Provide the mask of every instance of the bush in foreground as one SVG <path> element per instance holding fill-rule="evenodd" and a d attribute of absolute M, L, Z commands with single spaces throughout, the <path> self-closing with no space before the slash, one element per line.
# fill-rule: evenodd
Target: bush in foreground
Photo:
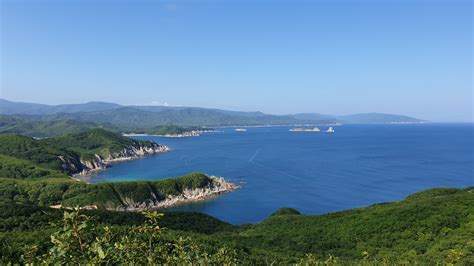
<path fill-rule="evenodd" d="M 40 255 L 36 246 L 27 247 L 22 258 L 24 263 L 65 264 L 132 264 L 169 264 L 173 265 L 194 264 L 207 265 L 211 264 L 228 265 L 238 263 L 235 251 L 223 247 L 212 253 L 209 253 L 187 238 L 179 238 L 170 240 L 163 236 L 164 229 L 158 225 L 158 220 L 163 214 L 155 212 L 145 212 L 146 222 L 140 225 L 127 227 L 125 231 L 119 228 L 97 225 L 92 218 L 79 212 L 81 211 L 77 208 L 71 211 L 65 211 L 61 223 L 56 225 L 59 229 L 51 235 L 51 241 L 53 245 L 46 253 Z"/>

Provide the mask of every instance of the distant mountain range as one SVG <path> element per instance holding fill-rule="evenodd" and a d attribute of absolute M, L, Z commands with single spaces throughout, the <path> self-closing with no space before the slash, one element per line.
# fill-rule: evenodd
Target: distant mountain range
<path fill-rule="evenodd" d="M 48 115 L 60 113 L 71 113 L 88 112 L 109 110 L 119 108 L 123 106 L 111 103 L 101 102 L 90 102 L 82 104 L 74 104 L 54 105 L 56 106 L 41 104 L 33 103 L 15 102 L 7 101 L 9 100 L 0 99 L 0 114 L 10 115 L 11 114 L 41 115 Z"/>
<path fill-rule="evenodd" d="M 331 120 L 338 121 L 342 123 L 412 123 L 423 122 L 423 120 L 407 116 L 401 115 L 390 114 L 378 113 L 367 113 L 344 115 L 338 116 L 334 115 L 330 115 L 313 113 L 302 113 L 290 115 L 291 117 L 302 120 L 316 121 L 321 120 Z"/>
<path fill-rule="evenodd" d="M 50 105 L 31 103 L 16 102 L 0 99 L 0 115 L 15 115 L 15 118 L 30 121 L 71 121 L 90 122 L 118 126 L 147 128 L 171 124 L 182 126 L 241 126 L 274 125 L 319 124 L 346 123 L 388 123 L 419 122 L 423 121 L 410 117 L 398 115 L 374 113 L 339 116 L 310 113 L 286 115 L 273 115 L 260 112 L 246 112 L 194 107 L 141 106 L 125 106 L 113 103 L 99 102 L 92 102 L 81 104 Z"/>

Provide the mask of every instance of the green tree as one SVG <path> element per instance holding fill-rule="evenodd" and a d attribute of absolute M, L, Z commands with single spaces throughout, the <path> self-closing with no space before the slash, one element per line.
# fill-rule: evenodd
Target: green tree
<path fill-rule="evenodd" d="M 143 224 L 126 228 L 102 226 L 94 222 L 92 218 L 81 213 L 80 208 L 76 208 L 71 211 L 65 211 L 61 224 L 55 225 L 60 228 L 50 236 L 53 245 L 44 255 L 32 256 L 38 250 L 33 247 L 26 247 L 23 258 L 24 262 L 29 263 L 64 264 L 68 263 L 77 264 L 114 264 L 118 263 L 159 264 L 181 265 L 186 264 L 208 264 L 231 265 L 238 263 L 236 252 L 225 247 L 220 248 L 214 253 L 208 252 L 187 238 L 166 239 L 163 235 L 164 229 L 159 226 L 158 221 L 164 214 L 155 212 L 143 212 L 146 220 Z"/>

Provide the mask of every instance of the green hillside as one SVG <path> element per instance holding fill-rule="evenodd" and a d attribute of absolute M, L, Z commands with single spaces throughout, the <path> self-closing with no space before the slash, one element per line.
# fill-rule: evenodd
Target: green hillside
<path fill-rule="evenodd" d="M 428 265 L 440 264 L 473 265 L 474 258 L 474 188 L 466 189 L 434 189 L 414 194 L 403 201 L 374 205 L 369 207 L 321 215 L 303 215 L 291 209 L 279 211 L 261 223 L 253 225 L 249 224 L 235 227 L 203 214 L 165 212 L 164 217 L 157 223 L 167 229 L 161 231 L 158 238 L 152 241 L 157 244 L 182 238 L 191 238 L 192 246 L 213 255 L 219 247 L 226 247 L 232 260 L 244 264 L 294 264 L 302 261 L 304 265 L 409 265 L 415 264 Z M 41 208 L 27 205 L 7 204 L 0 204 L 0 252 L 3 256 L 2 261 L 20 261 L 26 247 L 35 246 L 34 256 L 46 253 L 47 249 L 52 247 L 52 243 L 48 241 L 50 234 L 58 230 L 48 222 L 61 222 L 61 211 Z M 85 210 L 81 212 L 95 219 L 91 240 L 95 236 L 100 238 L 105 225 L 109 228 L 111 234 L 124 235 L 131 237 L 138 237 L 130 234 L 131 230 L 145 221 L 144 217 L 137 213 L 120 213 L 96 210 L 90 211 Z M 147 247 L 139 252 L 131 248 L 136 261 L 142 261 L 147 255 Z M 185 245 L 183 249 L 187 257 L 198 252 Z M 112 261 L 118 262 L 112 259 L 120 256 L 118 252 L 107 257 Z M 120 257 L 122 262 L 127 258 Z M 153 244 L 149 248 L 156 248 Z"/>
<path fill-rule="evenodd" d="M 177 196 L 187 189 L 192 189 L 213 186 L 213 180 L 206 175 L 198 173 L 193 173 L 180 177 L 155 181 L 140 181 L 88 184 L 70 179 L 66 176 L 59 174 L 55 176 L 50 175 L 44 175 L 44 171 L 49 171 L 41 169 L 33 169 L 29 171 L 36 174 L 40 178 L 36 179 L 34 177 L 18 179 L 14 178 L 0 178 L 0 202 L 12 204 L 18 202 L 27 204 L 44 206 L 59 205 L 72 207 L 77 206 L 87 206 L 94 205 L 101 209 L 126 209 L 135 204 L 148 203 L 152 204 L 163 200 L 170 196 Z"/>
<path fill-rule="evenodd" d="M 309 252 L 323 258 L 329 254 L 340 258 L 356 260 L 362 258 L 362 253 L 367 252 L 370 258 L 380 260 L 385 259 L 396 261 L 400 259 L 413 262 L 418 261 L 430 264 L 438 262 L 446 262 L 453 251 L 462 252 L 465 264 L 474 264 L 474 188 L 467 189 L 433 189 L 411 195 L 407 199 L 400 202 L 379 204 L 365 208 L 333 213 L 322 215 L 301 215 L 289 212 L 273 216 L 258 225 L 246 226 L 234 234 L 224 234 L 217 238 L 222 238 L 224 242 L 232 242 L 253 250 L 263 250 L 268 256 L 283 257 L 296 259 Z"/>
<path fill-rule="evenodd" d="M 93 112 L 71 113 L 65 113 L 43 116 L 42 119 L 49 120 L 58 120 L 71 119 L 81 121 L 88 121 L 96 123 L 110 123 L 117 126 L 124 127 L 144 128 L 154 126 L 172 124 L 188 127 L 191 126 L 208 126 L 259 125 L 280 125 L 285 124 L 290 125 L 303 123 L 305 122 L 288 116 L 267 115 L 257 116 L 245 116 L 231 113 L 227 113 L 211 109 L 195 108 L 173 109 L 168 109 L 158 112 L 152 112 L 130 107 L 123 107 L 118 109 Z"/>
<path fill-rule="evenodd" d="M 124 137 L 119 134 L 101 129 L 97 128 L 89 131 L 74 134 L 70 134 L 59 137 L 41 140 L 39 141 L 49 146 L 57 146 L 73 150 L 84 156 L 86 155 L 97 154 L 105 158 L 118 153 L 126 149 L 145 147 L 151 147 L 152 143 L 149 141 L 142 141 Z"/>
<path fill-rule="evenodd" d="M 59 171 L 41 166 L 30 161 L 4 155 L 0 155 L 0 177 L 6 178 L 19 179 L 36 179 L 48 177 L 57 176 L 64 177 L 64 174 Z"/>
<path fill-rule="evenodd" d="M 86 132 L 39 140 L 19 135 L 7 134 L 0 135 L 0 201 L 8 203 L 20 202 L 46 206 L 60 204 L 64 206 L 76 206 L 95 205 L 100 208 L 106 209 L 126 208 L 135 204 L 156 203 L 170 196 L 175 196 L 188 189 L 212 187 L 214 181 L 204 174 L 194 173 L 178 178 L 156 181 L 145 181 L 95 184 L 91 185 L 73 180 L 68 176 L 80 172 L 87 167 L 84 163 L 89 162 L 96 164 L 100 163 L 97 158 L 128 156 L 133 155 L 130 151 L 146 148 L 157 148 L 158 144 L 147 141 L 140 141 L 124 137 L 118 134 L 100 129 L 94 129 Z"/>
<path fill-rule="evenodd" d="M 93 102 L 81 104 L 60 105 L 56 106 L 28 103 L 18 103 L 0 99 L 0 114 L 9 115 L 33 115 L 44 121 L 71 120 L 86 122 L 91 122 L 100 124 L 109 123 L 119 127 L 145 128 L 154 127 L 162 125 L 174 124 L 180 126 L 214 126 L 237 125 L 268 125 L 291 124 L 298 124 L 304 122 L 288 116 L 271 115 L 258 112 L 242 112 L 193 107 L 138 106 L 125 106 L 109 103 Z"/>
<path fill-rule="evenodd" d="M 97 128 L 85 132 L 74 134 L 68 134 L 60 137 L 43 139 L 35 139 L 19 135 L 11 134 L 0 134 L 0 155 L 10 156 L 15 158 L 29 161 L 34 164 L 68 174 L 74 174 L 82 171 L 84 167 L 81 161 L 93 161 L 95 153 L 103 158 L 111 156 L 116 156 L 123 150 L 142 147 L 151 147 L 155 145 L 152 142 L 135 140 L 124 137 L 118 134 Z"/>
<path fill-rule="evenodd" d="M 159 126 L 151 128 L 144 130 L 143 134 L 144 133 L 152 135 L 156 135 L 177 134 L 183 134 L 192 131 L 197 131 L 205 129 L 208 130 L 213 130 L 209 128 L 204 128 L 196 126 L 194 127 L 182 127 L 174 125 L 162 125 L 164 126 Z"/>
<path fill-rule="evenodd" d="M 121 123 L 120 126 L 114 125 L 106 121 L 104 121 L 97 123 L 90 121 L 82 121 L 69 118 L 60 118 L 51 120 L 41 116 L 0 115 L 0 134 L 16 134 L 38 138 L 55 137 L 62 136 L 66 134 L 81 133 L 89 131 L 97 128 L 101 128 L 111 132 L 120 133 L 136 133 L 156 135 L 177 134 L 181 134 L 192 131 L 204 129 L 198 126 L 186 127 L 178 126 L 171 124 L 160 125 L 150 124 L 143 125 L 139 127 L 133 126 L 127 123 Z"/>
<path fill-rule="evenodd" d="M 90 165 L 104 164 L 102 158 L 119 158 L 125 156 L 135 156 L 134 152 L 144 149 L 158 149 L 162 146 L 153 142 L 135 140 L 101 129 L 94 129 L 86 132 L 65 135 L 60 137 L 43 139 L 35 139 L 19 135 L 7 134 L 0 135 L 0 202 L 11 203 L 20 202 L 30 204 L 46 206 L 54 205 L 73 206 L 80 206 L 93 205 L 102 209 L 125 209 L 140 205 L 155 204 L 171 196 L 177 196 L 185 190 L 199 188 L 212 188 L 215 181 L 206 175 L 198 173 L 192 173 L 178 178 L 155 181 L 144 181 L 95 184 L 91 185 L 71 179 L 70 175 L 81 172 Z"/>
<path fill-rule="evenodd" d="M 69 175 L 80 169 L 84 160 L 95 154 L 102 156 L 114 155 L 122 150 L 159 144 L 134 140 L 100 129 L 94 129 L 87 132 L 40 140 L 12 134 L 0 135 L 0 263 L 14 262 L 19 263 L 101 263 L 105 264 L 158 262 L 166 264 L 242 264 L 365 265 L 419 264 L 424 265 L 443 264 L 470 265 L 474 264 L 474 188 L 458 189 L 433 189 L 414 194 L 399 202 L 378 204 L 369 207 L 319 215 L 304 215 L 293 209 L 283 207 L 261 223 L 233 226 L 204 214 L 166 212 L 163 219 L 156 213 L 117 212 L 109 211 L 151 206 L 169 197 L 179 195 L 188 189 L 213 187 L 215 180 L 199 172 L 176 178 L 153 181 L 142 181 L 88 184 L 71 179 Z M 98 209 L 74 211 L 49 209 L 51 205 L 93 207 Z M 65 162 L 71 165 L 64 167 Z"/>
<path fill-rule="evenodd" d="M 57 120 L 43 121 L 39 116 L 24 116 L 22 117 L 18 116 L 0 115 L 0 134 L 5 134 L 9 133 L 22 135 L 39 138 L 61 136 L 67 134 L 83 132 L 96 128 L 101 128 L 116 132 L 120 132 L 119 128 L 108 123 L 99 124 L 92 122 L 79 121 L 71 119 Z"/>
<path fill-rule="evenodd" d="M 43 140 L 38 140 L 23 136 L 11 134 L 2 134 L 0 137 L 0 155 L 12 157 L 19 159 L 28 161 L 32 164 L 46 168 L 71 174 L 75 172 L 80 172 L 82 168 L 80 161 L 81 154 L 72 151 L 56 145 L 50 145 Z M 65 162 L 74 167 L 63 167 Z"/>

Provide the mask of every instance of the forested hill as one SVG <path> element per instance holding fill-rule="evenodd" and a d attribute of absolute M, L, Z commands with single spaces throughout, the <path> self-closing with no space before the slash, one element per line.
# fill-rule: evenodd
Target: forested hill
<path fill-rule="evenodd" d="M 27 115 L 37 120 L 47 121 L 68 120 L 91 122 L 100 124 L 109 123 L 115 126 L 146 128 L 172 124 L 180 126 L 244 126 L 267 125 L 325 124 L 336 123 L 380 123 L 421 122 L 421 120 L 411 117 L 393 114 L 370 113 L 341 116 L 314 114 L 275 115 L 256 112 L 233 111 L 209 108 L 191 107 L 145 106 L 124 106 L 112 103 L 92 102 L 83 104 L 59 105 L 55 106 L 29 103 L 19 103 L 0 99 L 0 114 L 7 115 Z"/>
<path fill-rule="evenodd" d="M 62 215 L 60 211 L 19 204 L 0 204 L 0 245 L 1 261 L 31 262 L 45 259 L 64 263 L 68 259 L 53 252 L 46 254 L 47 250 L 61 250 L 73 256 L 75 262 L 85 263 L 99 260 L 111 263 L 144 263 L 148 260 L 180 263 L 201 262 L 218 255 L 223 261 L 219 263 L 251 265 L 259 264 L 344 265 L 472 265 L 474 261 L 474 245 L 472 241 L 474 217 L 474 188 L 461 189 L 434 189 L 414 194 L 399 202 L 373 205 L 369 207 L 321 215 L 303 215 L 292 209 L 282 209 L 261 223 L 252 225 L 232 226 L 206 215 L 191 213 L 165 212 L 164 217 L 156 222 L 167 229 L 146 230 L 145 217 L 137 213 L 123 213 L 95 210 L 83 210 L 82 214 L 95 218 L 83 229 L 84 239 L 88 246 L 84 252 L 75 245 L 74 238 L 63 238 L 53 247 L 49 236 L 56 231 L 57 238 L 68 232 L 61 228 L 52 226 L 50 222 L 60 222 Z M 109 250 L 105 256 L 93 251 L 97 246 Z M 64 250 L 58 243 L 70 244 L 70 249 Z M 100 242 L 104 236 L 109 237 L 107 242 Z M 65 225 L 70 225 L 71 220 L 65 220 Z M 113 245 L 120 245 L 121 249 L 115 249 Z M 164 244 L 168 249 L 160 249 Z M 152 237 L 151 232 L 159 233 Z M 127 250 L 127 257 L 122 251 Z"/>
<path fill-rule="evenodd" d="M 123 133 L 134 133 L 155 135 L 178 134 L 188 133 L 192 131 L 212 130 L 212 128 L 195 126 L 193 127 L 184 127 L 168 124 L 170 125 L 161 125 L 157 126 L 149 125 L 142 127 L 136 127 L 129 125 L 118 126 L 108 122 L 98 123 L 87 121 L 83 121 L 71 119 L 63 119 L 45 120 L 38 116 L 16 115 L 0 115 L 0 134 L 17 134 L 36 138 L 55 137 L 61 136 L 68 134 L 86 132 L 98 128 L 104 129 L 108 131 L 122 134 Z"/>
<path fill-rule="evenodd" d="M 70 120 L 91 122 L 100 124 L 107 123 L 120 126 L 146 128 L 172 124 L 180 126 L 222 126 L 245 125 L 278 125 L 285 124 L 289 125 L 302 123 L 303 121 L 287 116 L 271 115 L 258 112 L 243 112 L 204 108 L 192 107 L 139 106 L 124 106 L 107 103 L 94 102 L 83 104 L 53 106 L 27 103 L 18 103 L 0 99 L 0 114 L 7 115 L 27 115 L 36 120 L 48 121 L 61 120 Z"/>
<path fill-rule="evenodd" d="M 123 107 L 117 109 L 91 112 L 69 113 L 60 113 L 42 116 L 41 119 L 46 120 L 54 120 L 71 119 L 81 121 L 88 121 L 98 123 L 109 123 L 121 126 L 143 127 L 173 124 L 180 126 L 231 126 L 238 125 L 242 126 L 263 125 L 287 125 L 300 124 L 306 122 L 287 116 L 266 115 L 258 116 L 243 116 L 236 114 L 230 114 L 211 109 L 196 108 L 176 109 L 167 109 L 160 112 L 156 112 L 146 111 L 132 107 Z"/>
<path fill-rule="evenodd" d="M 127 138 L 115 133 L 98 128 L 85 132 L 74 134 L 68 134 L 60 137 L 44 139 L 35 139 L 24 136 L 12 134 L 0 134 L 0 155 L 11 157 L 10 161 L 21 160 L 29 162 L 33 165 L 42 167 L 67 174 L 74 174 L 94 168 L 100 168 L 103 161 L 121 157 L 135 157 L 158 152 L 165 147 L 149 141 L 140 141 Z"/>
<path fill-rule="evenodd" d="M 136 159 L 144 156 L 168 151 L 168 147 L 149 141 L 140 141 L 124 137 L 118 134 L 101 129 L 94 129 L 86 132 L 39 140 L 23 136 L 11 134 L 0 135 L 0 201 L 6 203 L 20 202 L 45 206 L 58 205 L 71 207 L 76 206 L 94 206 L 95 208 L 121 210 L 142 210 L 154 207 L 167 207 L 186 199 L 179 199 L 186 193 L 193 195 L 195 189 L 203 197 L 230 191 L 236 188 L 233 184 L 228 183 L 221 179 L 198 173 L 192 173 L 178 178 L 155 181 L 142 181 L 96 184 L 91 185 L 71 179 L 70 175 L 87 173 L 91 171 L 105 169 L 110 162 L 127 159 Z M 170 198 L 177 198 L 173 202 Z"/>
<path fill-rule="evenodd" d="M 445 264 L 472 265 L 474 261 L 474 244 L 471 239 L 474 234 L 474 188 L 458 189 L 434 189 L 414 194 L 400 202 L 377 204 L 369 207 L 321 215 L 304 215 L 293 209 L 281 209 L 260 224 L 233 226 L 203 214 L 187 213 L 165 213 L 163 221 L 158 220 L 159 215 L 154 213 L 141 214 L 134 212 L 113 212 L 109 210 L 145 210 L 151 207 L 161 207 L 178 199 L 216 195 L 230 190 L 221 180 L 198 173 L 165 180 L 89 184 L 73 180 L 67 174 L 73 174 L 71 166 L 64 168 L 65 162 L 85 166 L 86 158 L 113 158 L 130 154 L 123 150 L 139 150 L 145 147 L 158 147 L 156 143 L 136 141 L 102 129 L 95 129 L 87 132 L 40 140 L 12 134 L 0 135 L 0 263 L 14 262 L 21 263 L 102 263 L 106 264 L 160 262 L 166 264 L 261 264 L 342 265 Z M 48 206 L 96 208 L 72 212 L 67 209 L 53 210 Z M 83 243 L 78 246 L 77 233 Z M 80 232 L 70 233 L 78 228 Z"/>
<path fill-rule="evenodd" d="M 10 133 L 39 138 L 50 137 L 56 137 L 68 134 L 84 132 L 97 128 L 101 128 L 118 133 L 122 132 L 122 129 L 109 123 L 100 124 L 88 121 L 79 121 L 71 119 L 53 120 L 43 120 L 36 116 L 1 115 L 0 116 L 0 134 L 6 134 Z"/>

